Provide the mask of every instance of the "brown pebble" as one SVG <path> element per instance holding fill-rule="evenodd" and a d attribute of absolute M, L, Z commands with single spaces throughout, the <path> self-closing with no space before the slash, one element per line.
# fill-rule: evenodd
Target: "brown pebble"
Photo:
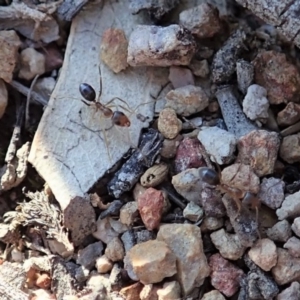
<path fill-rule="evenodd" d="M 182 123 L 177 117 L 175 110 L 171 108 L 165 108 L 160 112 L 158 120 L 158 129 L 165 138 L 170 139 L 174 139 L 182 129 Z"/>

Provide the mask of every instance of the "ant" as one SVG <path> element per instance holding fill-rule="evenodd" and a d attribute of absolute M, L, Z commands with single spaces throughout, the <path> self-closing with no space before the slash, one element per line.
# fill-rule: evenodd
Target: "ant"
<path fill-rule="evenodd" d="M 258 197 L 249 191 L 243 191 L 236 188 L 231 187 L 226 184 L 222 183 L 222 179 L 220 167 L 217 164 L 218 172 L 211 168 L 207 167 L 200 168 L 199 173 L 200 176 L 203 181 L 208 184 L 214 186 L 223 194 L 228 194 L 235 202 L 237 206 L 238 211 L 238 215 L 240 214 L 242 206 L 243 205 L 247 206 L 256 211 L 256 222 L 258 222 L 258 211 L 260 207 L 260 201 Z"/>

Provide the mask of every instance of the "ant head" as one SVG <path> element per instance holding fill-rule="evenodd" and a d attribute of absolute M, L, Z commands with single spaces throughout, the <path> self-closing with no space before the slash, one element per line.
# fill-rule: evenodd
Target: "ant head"
<path fill-rule="evenodd" d="M 91 102 L 95 102 L 96 100 L 96 93 L 93 87 L 86 83 L 81 83 L 79 87 L 79 90 L 81 94 L 84 99 Z"/>
<path fill-rule="evenodd" d="M 116 125 L 122 127 L 130 127 L 131 123 L 127 116 L 122 112 L 120 111 L 115 111 L 113 114 L 112 118 L 112 122 Z"/>
<path fill-rule="evenodd" d="M 208 184 L 211 185 L 216 185 L 220 184 L 220 179 L 219 175 L 214 169 L 206 167 L 203 167 L 199 169 L 199 174 L 203 181 Z"/>

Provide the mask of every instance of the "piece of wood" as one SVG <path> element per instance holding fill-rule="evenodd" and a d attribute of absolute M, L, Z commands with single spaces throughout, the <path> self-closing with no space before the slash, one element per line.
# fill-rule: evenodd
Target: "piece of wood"
<path fill-rule="evenodd" d="M 262 19 L 266 22 L 276 27 L 278 31 L 284 35 L 288 40 L 294 43 L 300 48 L 300 1 L 298 0 L 288 1 L 290 0 L 237 0 L 238 3 L 244 7 L 252 11 L 256 15 Z"/>
<path fill-rule="evenodd" d="M 126 101 L 131 110 L 138 107 L 136 112 L 148 117 L 149 122 L 153 117 L 154 100 L 168 81 L 168 70 L 156 68 L 128 68 L 119 74 L 115 74 L 106 67 L 99 59 L 100 40 L 104 30 L 113 27 L 123 29 L 127 38 L 137 24 L 145 23 L 140 16 L 133 16 L 129 13 L 127 1 L 107 1 L 102 5 L 89 3 L 74 19 L 72 25 L 64 62 L 59 79 L 47 106 L 34 138 L 30 154 L 29 160 L 49 185 L 60 205 L 63 211 L 66 226 L 71 229 L 72 237 L 77 236 L 76 245 L 80 240 L 80 235 L 77 231 L 85 228 L 87 235 L 89 230 L 93 230 L 92 218 L 90 216 L 90 203 L 84 198 L 91 187 L 128 151 L 131 146 L 137 147 L 141 129 L 150 123 L 138 120 L 134 114 L 130 116 L 131 128 L 118 128 L 112 125 L 111 119 L 106 119 L 82 102 L 79 90 L 79 84 L 85 82 L 93 86 L 98 94 L 100 88 L 99 83 L 100 79 L 98 67 L 100 63 L 102 79 L 102 93 L 101 102 L 106 103 L 114 97 L 119 97 Z M 118 104 L 126 107 L 123 102 Z M 130 115 L 127 111 L 123 110 L 125 114 Z M 149 104 L 139 106 L 145 102 Z"/>

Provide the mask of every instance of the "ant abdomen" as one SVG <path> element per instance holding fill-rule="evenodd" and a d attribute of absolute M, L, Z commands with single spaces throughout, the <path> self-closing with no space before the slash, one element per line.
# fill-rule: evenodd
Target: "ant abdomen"
<path fill-rule="evenodd" d="M 199 168 L 199 174 L 203 181 L 208 184 L 211 185 L 216 185 L 220 184 L 220 179 L 219 175 L 214 169 L 207 167 L 201 167 L 203 168 Z"/>
<path fill-rule="evenodd" d="M 79 87 L 80 94 L 81 94 L 84 99 L 91 102 L 95 102 L 96 100 L 96 93 L 93 87 L 86 83 L 81 83 Z"/>

